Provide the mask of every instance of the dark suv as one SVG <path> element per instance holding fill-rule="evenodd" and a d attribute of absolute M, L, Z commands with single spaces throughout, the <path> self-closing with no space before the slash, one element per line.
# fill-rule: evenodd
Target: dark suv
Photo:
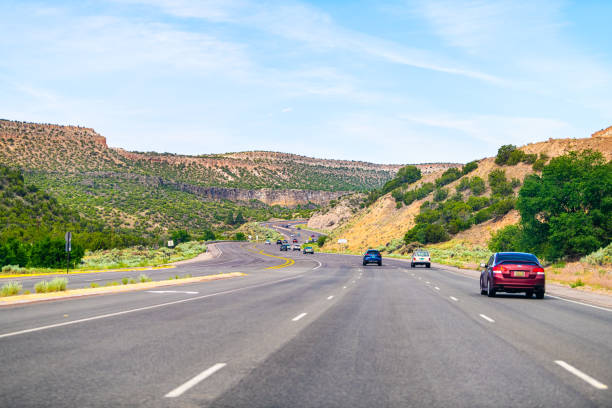
<path fill-rule="evenodd" d="M 370 249 L 366 251 L 366 252 L 363 256 L 363 264 L 364 266 L 368 264 L 369 263 L 375 263 L 379 265 L 380 267 L 382 264 L 382 257 L 379 251 L 377 250 Z"/>
<path fill-rule="evenodd" d="M 545 276 L 544 269 L 535 255 L 529 253 L 511 252 L 500 252 L 492 255 L 487 263 L 480 266 L 485 269 L 481 272 L 480 281 L 480 286 L 481 294 L 493 297 L 498 292 L 506 292 L 511 293 L 524 292 L 529 299 L 535 293 L 537 299 L 543 299 L 545 292 Z"/>

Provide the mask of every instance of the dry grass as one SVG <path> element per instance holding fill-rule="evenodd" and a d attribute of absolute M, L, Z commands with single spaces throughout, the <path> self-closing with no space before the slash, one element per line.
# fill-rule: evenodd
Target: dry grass
<path fill-rule="evenodd" d="M 574 287 L 581 286 L 580 281 L 586 286 L 596 289 L 600 289 L 608 291 L 612 291 L 612 265 L 593 266 L 583 262 L 573 262 L 565 264 L 554 264 L 546 268 L 546 276 L 547 280 L 556 282 Z"/>

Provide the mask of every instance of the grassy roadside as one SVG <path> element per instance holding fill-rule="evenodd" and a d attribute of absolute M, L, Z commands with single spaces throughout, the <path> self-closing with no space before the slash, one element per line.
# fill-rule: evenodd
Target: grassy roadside
<path fill-rule="evenodd" d="M 206 251 L 207 248 L 204 242 L 198 241 L 193 241 L 180 244 L 173 248 L 167 248 L 151 249 L 140 246 L 121 249 L 117 249 L 88 252 L 83 259 L 82 263 L 75 269 L 70 270 L 74 271 L 105 270 L 118 269 L 148 267 L 156 267 L 170 263 L 189 259 L 193 258 Z M 36 268 L 24 268 L 8 265 L 2 268 L 2 274 L 7 275 L 34 274 L 42 274 L 63 273 L 66 269 Z"/>

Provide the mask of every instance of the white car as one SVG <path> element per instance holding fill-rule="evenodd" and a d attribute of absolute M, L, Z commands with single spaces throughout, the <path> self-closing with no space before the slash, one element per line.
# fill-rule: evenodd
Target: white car
<path fill-rule="evenodd" d="M 294 244 L 293 247 L 294 252 L 295 250 L 299 251 L 301 250 L 301 246 L 298 244 Z"/>
<path fill-rule="evenodd" d="M 411 267 L 413 268 L 418 265 L 425 265 L 426 268 L 430 268 L 431 264 L 431 260 L 429 252 L 425 250 L 420 249 L 416 251 L 413 254 L 411 262 Z"/>
<path fill-rule="evenodd" d="M 271 241 L 270 240 L 266 240 L 265 243 L 265 245 L 271 245 Z"/>

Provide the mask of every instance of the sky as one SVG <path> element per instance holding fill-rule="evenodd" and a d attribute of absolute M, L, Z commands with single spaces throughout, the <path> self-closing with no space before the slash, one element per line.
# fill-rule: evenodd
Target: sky
<path fill-rule="evenodd" d="M 612 1 L 509 0 L 505 1 L 457 0 L 354 1 L 146 0 L 15 1 L 0 0 L 0 118 L 33 122 L 79 125 L 94 128 L 112 146 L 129 150 L 168 152 L 191 155 L 255 150 L 280 151 L 322 158 L 369 161 L 379 163 L 464 162 L 494 155 L 501 144 L 521 145 L 550 138 L 585 137 L 612 124 Z"/>

